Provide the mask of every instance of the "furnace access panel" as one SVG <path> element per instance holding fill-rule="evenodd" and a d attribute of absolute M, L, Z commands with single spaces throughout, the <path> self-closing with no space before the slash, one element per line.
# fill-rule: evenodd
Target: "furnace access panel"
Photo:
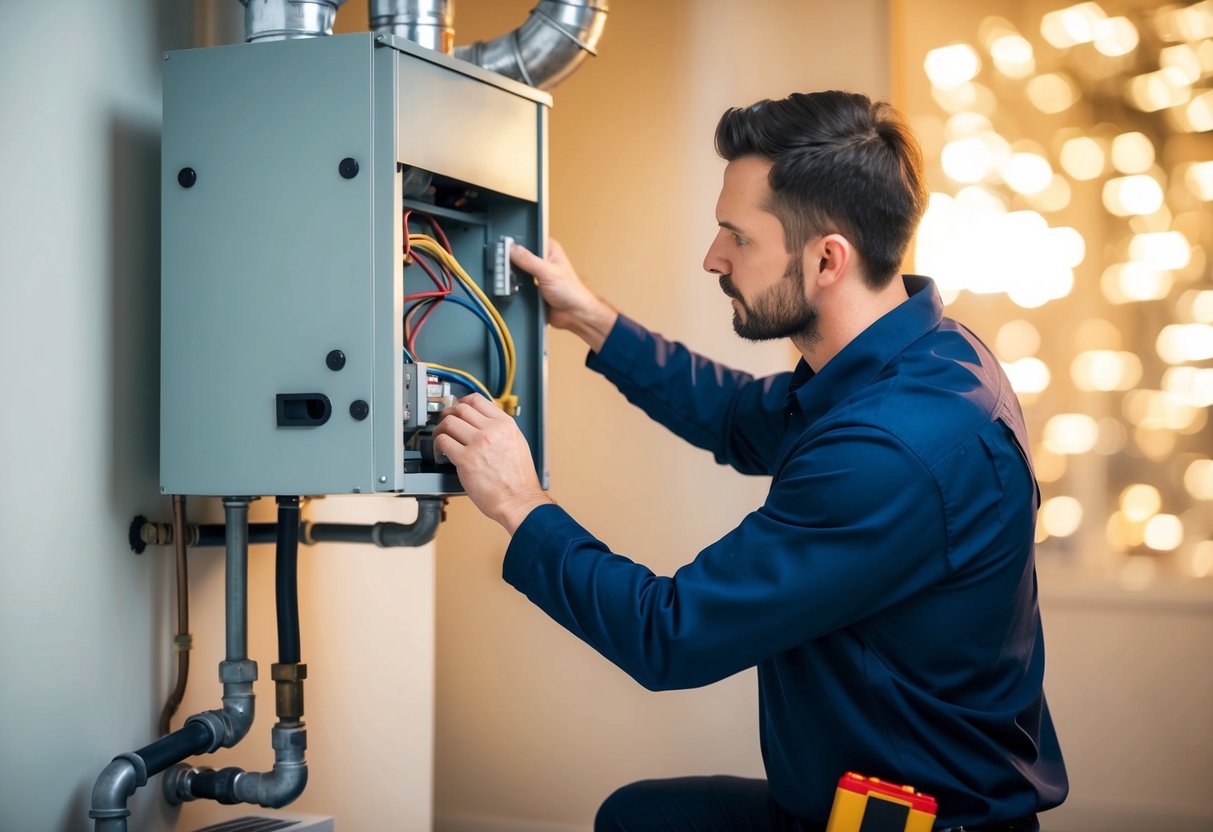
<path fill-rule="evenodd" d="M 441 494 L 461 491 L 453 466 L 434 454 L 429 434 L 442 407 L 472 389 L 491 397 L 513 414 L 530 444 L 541 483 L 547 485 L 544 445 L 546 362 L 544 307 L 532 280 L 509 269 L 508 250 L 514 241 L 537 251 L 546 237 L 547 94 L 394 36 L 369 33 L 238 45 L 170 53 L 165 57 L 162 178 L 161 487 L 165 493 L 220 495 L 364 493 Z"/>

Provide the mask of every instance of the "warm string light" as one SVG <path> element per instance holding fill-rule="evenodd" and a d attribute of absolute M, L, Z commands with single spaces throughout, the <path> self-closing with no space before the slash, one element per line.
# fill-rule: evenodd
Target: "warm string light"
<path fill-rule="evenodd" d="M 1003 295 L 1029 316 L 1008 321 L 997 331 L 993 348 L 1026 409 L 1048 407 L 1032 450 L 1038 480 L 1046 493 L 1038 515 L 1037 542 L 1074 537 L 1089 528 L 1124 555 L 1117 568 L 1124 584 L 1140 589 L 1160 577 L 1160 559 L 1188 576 L 1213 577 L 1213 522 L 1197 504 L 1213 500 L 1213 460 L 1200 453 L 1177 469 L 1174 460 L 1207 426 L 1213 389 L 1213 298 L 1205 249 L 1212 237 L 1213 159 L 1193 157 L 1200 145 L 1169 142 L 1167 136 L 1213 132 L 1213 1 L 1161 7 L 1143 2 L 1111 16 L 1096 2 L 1078 3 L 1043 14 L 1038 32 L 1022 31 L 1002 17 L 982 20 L 973 43 L 951 43 L 929 51 L 923 64 L 933 98 L 947 118 L 936 122 L 933 152 L 950 187 L 934 192 L 917 238 L 915 269 L 934 276 L 947 304 L 963 296 Z M 1111 514 L 1092 516 L 1080 490 L 1066 489 L 1071 460 L 1089 455 L 1130 462 L 1141 481 L 1125 486 Z M 1146 330 L 1133 332 L 1128 345 L 1114 322 L 1097 316 L 1044 336 L 1031 314 L 1075 295 L 1078 277 L 1093 283 L 1098 301 L 1119 318 L 1148 307 Z M 1074 205 L 1102 205 L 1124 236 L 1100 240 L 1091 258 L 1087 239 L 1057 215 Z M 1027 124 L 1044 124 L 1043 145 L 1033 143 L 998 96 L 1011 87 L 1036 113 Z M 1094 111 L 1122 113 L 1126 103 L 1139 117 L 1096 125 Z M 1108 471 L 1129 471 L 1122 461 Z"/>

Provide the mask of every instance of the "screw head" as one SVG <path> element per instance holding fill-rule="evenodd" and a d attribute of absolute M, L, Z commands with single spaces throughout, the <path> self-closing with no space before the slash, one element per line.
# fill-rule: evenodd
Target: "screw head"
<path fill-rule="evenodd" d="M 359 172 L 359 164 L 353 157 L 345 157 L 339 164 L 339 172 L 342 177 L 346 179 L 353 179 Z"/>
<path fill-rule="evenodd" d="M 329 369 L 333 371 L 339 371 L 346 365 L 346 358 L 343 352 L 338 349 L 334 349 L 327 354 L 326 359 L 326 364 Z"/>
<path fill-rule="evenodd" d="M 387 476 L 385 475 L 380 475 L 379 480 L 380 483 L 386 483 L 387 481 Z"/>
<path fill-rule="evenodd" d="M 184 167 L 178 171 L 177 180 L 180 186 L 187 189 L 191 188 L 197 182 L 197 175 L 195 170 L 189 167 Z"/>
<path fill-rule="evenodd" d="M 351 403 L 349 410 L 350 414 L 355 420 L 362 421 L 369 415 L 369 405 L 366 401 L 359 399 Z"/>

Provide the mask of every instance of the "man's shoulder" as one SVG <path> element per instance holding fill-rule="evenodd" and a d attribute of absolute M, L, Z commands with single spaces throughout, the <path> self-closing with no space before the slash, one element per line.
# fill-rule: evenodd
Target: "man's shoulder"
<path fill-rule="evenodd" d="M 1014 396 L 1004 372 L 993 354 L 969 330 L 949 319 L 944 319 L 939 325 L 895 356 L 851 400 L 841 417 L 851 424 L 865 424 L 890 433 L 928 463 L 945 455 L 968 439 L 982 432 L 992 422 L 1004 416 L 1007 398 Z"/>

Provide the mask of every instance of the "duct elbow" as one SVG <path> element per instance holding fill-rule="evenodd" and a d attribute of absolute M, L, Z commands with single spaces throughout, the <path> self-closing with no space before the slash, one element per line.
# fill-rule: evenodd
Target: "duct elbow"
<path fill-rule="evenodd" d="M 608 8 L 607 0 L 541 0 L 532 10 L 527 20 L 517 29 L 489 41 L 456 48 L 455 55 L 492 71 L 545 90 L 556 86 L 574 72 L 587 55 L 594 55 L 605 24 Z"/>

